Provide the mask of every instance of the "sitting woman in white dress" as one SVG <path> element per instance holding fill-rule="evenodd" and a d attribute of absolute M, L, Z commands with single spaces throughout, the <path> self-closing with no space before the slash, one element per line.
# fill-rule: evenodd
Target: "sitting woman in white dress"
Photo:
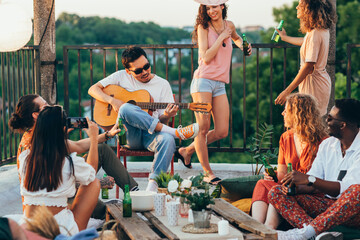
<path fill-rule="evenodd" d="M 21 153 L 19 157 L 19 174 L 21 178 L 21 194 L 24 198 L 24 217 L 30 220 L 33 215 L 35 210 L 41 206 L 45 206 L 54 216 L 59 225 L 62 234 L 74 234 L 86 228 L 91 215 L 96 205 L 98 199 L 100 188 L 99 182 L 95 177 L 98 164 L 97 140 L 98 132 L 98 128 L 96 124 L 88 120 L 89 129 L 84 129 L 90 138 L 91 144 L 87 161 L 73 153 L 69 154 L 67 143 L 66 115 L 61 106 L 47 106 L 40 113 L 37 120 L 32 140 L 31 148 Z M 67 199 L 74 196 L 76 192 L 75 184 L 77 181 L 81 184 L 74 201 L 70 209 L 67 203 Z"/>

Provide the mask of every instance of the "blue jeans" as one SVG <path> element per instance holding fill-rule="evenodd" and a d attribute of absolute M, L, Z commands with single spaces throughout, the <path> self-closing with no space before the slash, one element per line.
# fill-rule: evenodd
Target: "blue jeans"
<path fill-rule="evenodd" d="M 168 169 L 174 152 L 176 148 L 175 140 L 173 136 L 167 133 L 159 132 L 155 132 L 155 128 L 160 119 L 153 119 L 149 114 L 142 110 L 137 106 L 129 103 L 125 103 L 120 107 L 119 112 L 119 116 L 123 121 L 127 129 L 127 143 L 131 149 L 146 149 L 154 153 L 154 159 L 149 178 L 153 179 L 163 171 L 166 172 Z"/>

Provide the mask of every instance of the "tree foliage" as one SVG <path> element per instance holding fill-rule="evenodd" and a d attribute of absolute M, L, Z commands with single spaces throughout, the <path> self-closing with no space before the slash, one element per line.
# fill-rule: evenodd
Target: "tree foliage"
<path fill-rule="evenodd" d="M 256 58 L 257 50 L 253 49 L 253 56 L 246 58 L 246 80 L 243 79 L 243 59 L 242 52 L 235 47 L 233 54 L 234 61 L 232 73 L 232 91 L 233 147 L 241 147 L 255 135 L 260 123 L 268 123 L 274 126 L 271 142 L 273 147 L 278 146 L 278 140 L 283 131 L 282 106 L 274 105 L 274 100 L 277 96 L 295 77 L 299 69 L 299 48 L 286 49 L 286 62 L 283 49 L 274 49 L 272 72 L 270 62 L 269 49 L 260 49 L 258 64 Z M 62 46 L 67 45 L 96 44 L 165 44 L 169 41 L 178 41 L 191 38 L 190 33 L 180 29 L 162 27 L 154 23 L 134 22 L 127 23 L 114 18 L 82 17 L 72 14 L 62 13 L 56 22 L 57 54 L 60 61 L 62 57 Z M 345 97 L 347 60 L 346 53 L 346 44 L 359 42 L 360 19 L 360 5 L 358 0 L 337 0 L 337 7 L 338 21 L 337 26 L 336 73 L 336 98 Z M 89 67 L 89 53 L 80 53 L 81 65 L 77 65 L 77 54 L 73 53 L 69 55 L 70 102 L 76 106 L 78 99 L 78 91 L 83 100 L 90 99 L 86 91 L 91 86 Z M 188 93 L 192 74 L 190 55 L 183 54 L 180 74 L 177 61 L 168 61 L 168 79 L 174 91 L 178 96 L 178 81 L 182 81 L 183 102 L 191 100 Z M 304 36 L 299 30 L 299 21 L 296 16 L 296 7 L 299 1 L 295 1 L 291 4 L 272 9 L 275 22 L 285 20 L 284 26 L 289 36 Z M 106 67 L 103 66 L 103 52 L 94 52 L 93 59 L 93 79 L 94 83 L 104 77 L 103 69 L 105 68 L 105 76 L 113 73 L 116 68 L 122 69 L 121 63 L 116 67 L 115 52 L 107 52 L 106 59 Z M 237 154 L 235 159 L 231 153 L 209 153 L 212 162 L 248 162 L 252 160 L 250 154 Z M 355 50 L 352 56 L 352 68 L 354 69 L 352 79 L 352 97 L 360 97 L 359 83 L 360 63 L 355 60 L 359 58 L 360 51 Z M 270 43 L 274 27 L 263 31 L 247 33 L 248 40 L 252 43 Z M 156 75 L 166 78 L 165 52 L 157 49 Z M 63 70 L 61 64 L 58 69 L 58 95 L 61 103 L 63 100 Z M 181 115 L 182 124 L 194 121 L 192 113 L 184 110 Z M 220 141 L 222 145 L 227 146 L 230 141 L 228 137 Z M 80 92 L 78 89 L 78 68 L 81 72 Z M 72 106 L 69 114 L 76 115 L 79 110 Z M 271 75 L 273 79 L 272 86 L 272 98 L 270 98 L 270 79 Z M 192 61 L 196 69 L 197 63 L 197 56 Z M 246 121 L 246 129 L 243 129 L 242 121 Z M 176 126 L 179 121 L 179 114 L 176 118 Z M 228 97 L 231 91 L 227 85 Z M 181 145 L 188 145 L 187 140 Z M 259 108 L 255 108 L 258 102 Z M 216 142 L 211 146 L 217 146 Z M 286 64 L 286 71 L 283 70 Z M 121 55 L 119 50 L 119 60 Z M 268 110 L 273 109 L 272 113 Z"/>

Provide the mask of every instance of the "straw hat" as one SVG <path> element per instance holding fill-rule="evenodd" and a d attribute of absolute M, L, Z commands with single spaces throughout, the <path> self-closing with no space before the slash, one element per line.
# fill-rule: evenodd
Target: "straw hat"
<path fill-rule="evenodd" d="M 229 0 L 194 0 L 194 1 L 199 3 L 203 5 L 211 5 L 215 6 L 223 4 Z"/>

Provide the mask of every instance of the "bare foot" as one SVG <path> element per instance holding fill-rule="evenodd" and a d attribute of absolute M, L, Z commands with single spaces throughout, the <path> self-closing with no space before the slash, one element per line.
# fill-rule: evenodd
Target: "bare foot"
<path fill-rule="evenodd" d="M 184 158 L 185 164 L 187 165 L 191 163 L 191 159 L 192 153 L 188 153 L 187 148 L 185 147 L 180 147 L 178 151 L 180 155 Z"/>

